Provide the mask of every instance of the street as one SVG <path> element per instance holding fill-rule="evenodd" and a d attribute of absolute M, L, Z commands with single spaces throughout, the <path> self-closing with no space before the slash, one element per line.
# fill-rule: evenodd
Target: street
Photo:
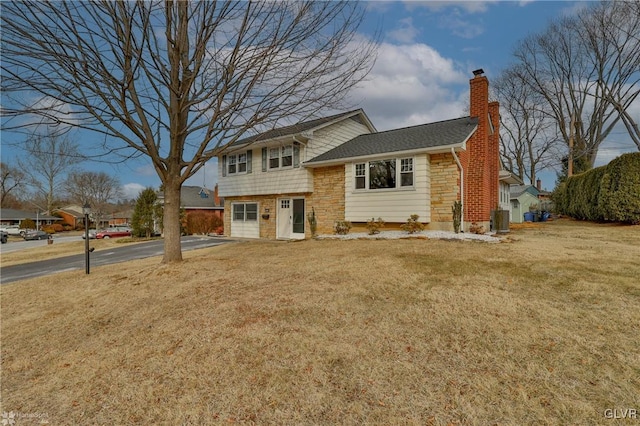
<path fill-rule="evenodd" d="M 83 253 L 74 255 L 24 264 L 5 267 L 0 267 L 0 284 L 6 284 L 12 282 L 65 271 L 85 269 L 85 255 Z M 163 252 L 163 240 L 159 239 L 147 242 L 129 245 L 125 244 L 121 247 L 101 251 L 97 251 L 90 254 L 90 267 L 107 265 L 137 259 L 155 256 L 161 256 Z M 210 247 L 233 241 L 225 238 L 202 236 L 188 236 L 182 238 L 182 252 L 186 251 Z M 48 244 L 46 240 L 42 241 L 22 241 L 2 245 L 2 252 L 21 250 Z M 82 240 L 82 237 L 63 237 L 58 240 L 65 238 Z"/>

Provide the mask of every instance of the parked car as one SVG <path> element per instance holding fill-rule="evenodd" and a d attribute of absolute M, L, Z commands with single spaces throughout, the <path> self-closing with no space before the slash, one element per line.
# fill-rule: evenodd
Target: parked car
<path fill-rule="evenodd" d="M 50 235 L 43 231 L 31 231 L 27 232 L 23 235 L 24 240 L 39 240 L 48 239 Z"/>
<path fill-rule="evenodd" d="M 0 243 L 4 244 L 7 243 L 8 237 L 8 235 L 6 231 L 0 230 Z"/>
<path fill-rule="evenodd" d="M 101 230 L 95 233 L 95 238 L 100 239 L 105 239 L 131 236 L 132 234 L 131 230 L 127 228 L 111 228 L 107 229 Z"/>
<path fill-rule="evenodd" d="M 89 230 L 88 235 L 90 240 L 91 239 L 95 239 L 96 237 L 96 232 L 98 231 L 93 230 Z M 83 239 L 85 239 L 85 233 L 83 233 L 82 236 Z"/>
<path fill-rule="evenodd" d="M 19 225 L 7 225 L 2 227 L 1 226 L 0 230 L 6 232 L 8 235 L 21 236 L 28 230 L 19 228 Z"/>

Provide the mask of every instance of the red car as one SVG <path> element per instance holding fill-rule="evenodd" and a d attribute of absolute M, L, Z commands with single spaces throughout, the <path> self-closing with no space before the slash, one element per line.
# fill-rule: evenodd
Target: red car
<path fill-rule="evenodd" d="M 105 239 L 131 236 L 132 234 L 131 229 L 119 228 L 114 228 L 112 229 L 108 229 L 97 231 L 94 238 L 101 239 Z"/>

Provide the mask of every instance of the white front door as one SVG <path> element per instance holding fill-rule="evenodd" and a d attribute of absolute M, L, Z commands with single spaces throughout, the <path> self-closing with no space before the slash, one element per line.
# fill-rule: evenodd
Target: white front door
<path fill-rule="evenodd" d="M 304 228 L 305 224 L 305 217 L 304 198 L 284 198 L 278 200 L 277 227 L 277 238 L 282 239 L 305 239 L 305 234 Z"/>

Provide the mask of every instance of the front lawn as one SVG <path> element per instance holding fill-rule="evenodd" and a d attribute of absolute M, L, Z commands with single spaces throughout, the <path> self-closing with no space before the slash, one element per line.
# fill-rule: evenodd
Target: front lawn
<path fill-rule="evenodd" d="M 44 415 L 51 424 L 203 424 L 229 423 L 284 424 L 395 424 L 438 425 L 607 424 L 613 409 L 640 409 L 640 227 L 590 224 L 564 220 L 512 232 L 509 241 L 501 244 L 434 240 L 241 242 L 188 253 L 180 265 L 160 265 L 157 258 L 92 269 L 90 277 L 79 271 L 2 286 L 2 411 L 24 416 L 17 424 L 38 424 L 28 413 Z M 615 424 L 638 422 L 629 418 Z"/>

